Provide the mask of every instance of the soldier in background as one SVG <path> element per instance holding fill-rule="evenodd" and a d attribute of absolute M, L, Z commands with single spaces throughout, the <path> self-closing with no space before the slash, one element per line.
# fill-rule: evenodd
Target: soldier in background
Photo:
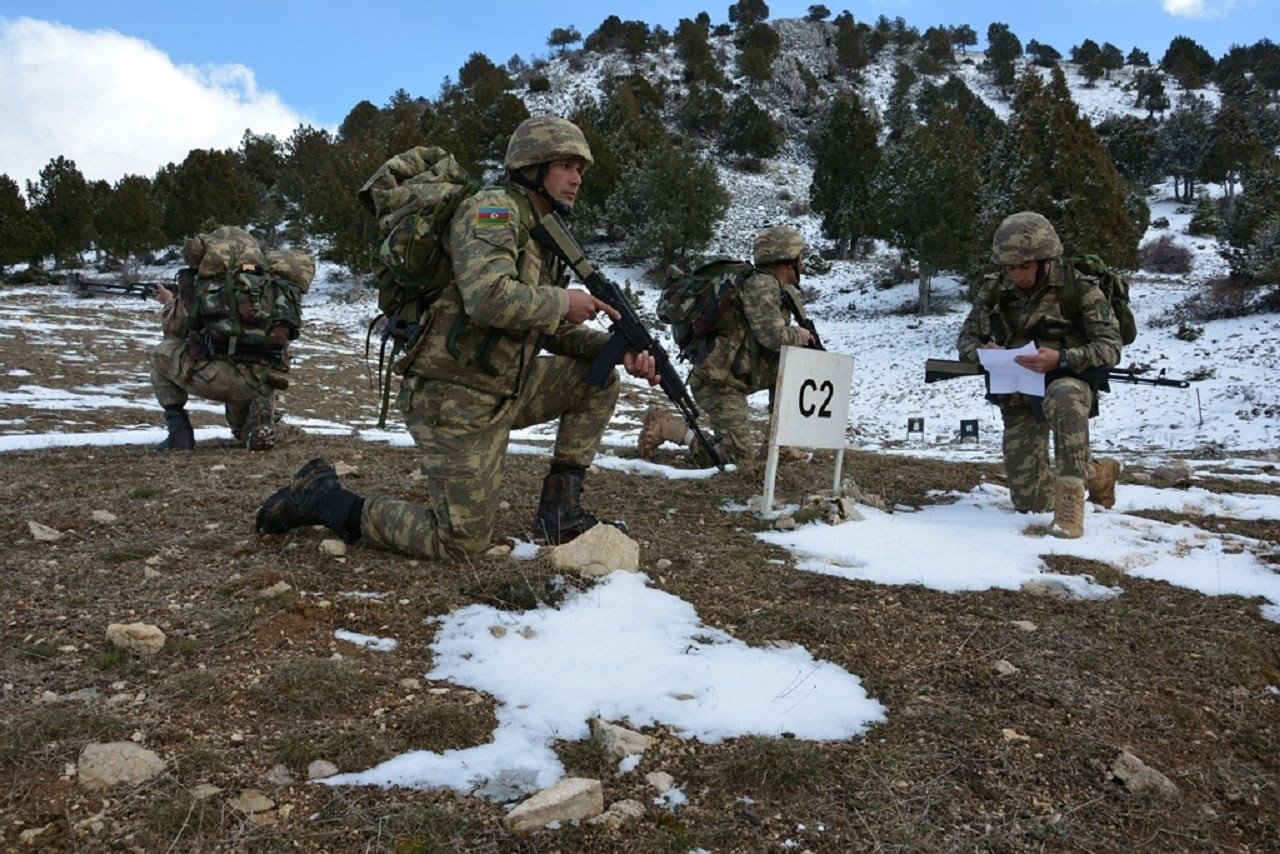
<path fill-rule="evenodd" d="M 807 246 L 801 234 L 792 227 L 768 227 L 754 238 L 752 257 L 756 270 L 738 284 L 732 306 L 708 337 L 709 353 L 690 373 L 688 385 L 700 409 L 707 415 L 714 437 L 712 441 L 721 457 L 746 471 L 755 468 L 757 454 L 749 426 L 747 396 L 758 391 L 775 389 L 782 346 L 807 346 L 814 340 L 811 331 L 790 324 L 791 319 L 805 320 L 797 288 L 803 272 Z M 682 418 L 657 404 L 647 409 L 637 443 L 641 457 L 649 460 L 664 440 L 687 446 L 693 463 L 702 467 L 713 464 L 705 450 L 698 444 Z"/>
<path fill-rule="evenodd" d="M 1005 218 L 994 234 L 991 260 L 1002 269 L 985 277 L 957 340 L 960 359 L 978 363 L 978 348 L 1018 348 L 1034 340 L 1038 352 L 1015 359 L 1023 367 L 1047 375 L 1044 399 L 1015 394 L 988 395 L 999 406 L 1003 420 L 1003 458 L 1013 506 L 1018 512 L 1054 511 L 1053 534 L 1071 539 L 1082 536 L 1086 485 L 1092 502 L 1112 507 L 1119 466 L 1115 460 L 1091 460 L 1089 441 L 1089 419 L 1098 413 L 1098 393 L 1102 384 L 1090 383 L 1078 375 L 1091 367 L 1110 368 L 1118 364 L 1122 343 L 1118 321 L 1096 279 L 1078 274 L 1074 277 L 1079 289 L 1080 320 L 1067 318 L 1059 298 L 1064 279 L 1061 242 L 1049 220 L 1036 212 L 1020 212 Z M 1056 475 L 1049 465 L 1049 432 L 1053 432 Z"/>
<path fill-rule="evenodd" d="M 185 407 L 191 395 L 223 403 L 226 419 L 236 441 L 253 451 L 270 450 L 277 442 L 274 411 L 274 392 L 282 375 L 268 364 L 237 360 L 229 356 L 216 355 L 205 358 L 193 357 L 186 334 L 189 306 L 163 285 L 155 290 L 155 299 L 161 303 L 163 339 L 149 354 L 154 392 L 164 411 L 167 436 L 156 448 L 167 451 L 189 451 L 195 448 L 194 430 Z"/>
<path fill-rule="evenodd" d="M 586 384 L 586 371 L 609 337 L 606 332 L 582 325 L 602 312 L 616 318 L 616 311 L 584 290 L 569 289 L 563 265 L 528 233 L 538 218 L 552 211 L 569 214 L 593 155 L 580 129 L 563 118 L 544 116 L 526 119 L 511 136 L 505 158 L 506 180 L 463 201 L 452 220 L 446 246 L 454 276 L 432 307 L 427 326 L 403 359 L 404 375 L 397 404 L 418 447 L 431 503 L 426 506 L 379 496 L 364 498 L 343 488 L 329 460 L 311 460 L 261 506 L 255 523 L 259 533 L 276 534 L 301 526 L 323 524 L 352 542 L 358 539 L 418 557 L 465 559 L 489 549 L 510 431 L 557 419 L 559 424 L 550 467 L 531 526 L 533 537 L 555 544 L 570 540 L 599 523 L 580 503 L 583 480 L 614 409 L 621 383 L 615 371 L 603 388 Z M 648 352 L 629 352 L 622 361 L 627 372 L 656 384 L 656 363 Z"/>

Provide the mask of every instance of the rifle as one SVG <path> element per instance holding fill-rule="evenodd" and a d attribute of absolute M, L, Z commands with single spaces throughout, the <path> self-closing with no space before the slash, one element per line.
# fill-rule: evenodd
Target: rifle
<path fill-rule="evenodd" d="M 531 236 L 546 247 L 577 275 L 592 295 L 614 308 L 621 316 L 610 325 L 611 336 L 586 373 L 586 382 L 597 387 L 604 386 L 615 365 L 619 364 L 627 350 L 646 351 L 655 359 L 661 388 L 680 412 L 698 442 L 721 471 L 725 470 L 725 464 L 710 441 L 697 424 L 698 410 L 667 353 L 647 329 L 631 304 L 618 286 L 606 278 L 587 261 L 581 248 L 565 226 L 558 214 L 554 211 L 542 217 L 530 231 Z"/>
<path fill-rule="evenodd" d="M 806 348 L 825 352 L 825 347 L 822 342 L 814 321 L 805 315 L 787 290 L 783 288 L 782 293 L 792 312 L 797 318 L 797 326 L 810 332 L 812 338 Z"/>
<path fill-rule="evenodd" d="M 1188 388 L 1190 384 L 1189 380 L 1166 377 L 1164 368 L 1154 377 L 1142 376 L 1136 368 L 1110 368 L 1094 367 L 1078 373 L 1058 371 L 1050 371 L 1045 375 L 1046 383 L 1063 376 L 1074 376 L 1090 382 L 1112 381 L 1165 387 Z M 925 383 L 931 383 L 966 376 L 984 375 L 986 371 L 979 364 L 963 361 L 939 359 L 928 359 L 926 363 Z"/>
<path fill-rule="evenodd" d="M 113 293 L 128 294 L 137 294 L 144 299 L 150 298 L 160 285 L 153 282 L 140 282 L 124 283 L 109 281 L 87 279 L 78 274 L 72 274 L 69 278 L 69 286 L 72 293 L 81 297 L 88 297 L 96 293 L 109 294 Z"/>

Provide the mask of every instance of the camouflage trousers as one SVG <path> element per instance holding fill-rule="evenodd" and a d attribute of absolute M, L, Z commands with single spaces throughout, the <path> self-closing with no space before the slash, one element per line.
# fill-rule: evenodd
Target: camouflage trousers
<path fill-rule="evenodd" d="M 602 389 L 584 382 L 590 362 L 562 356 L 537 357 L 521 393 L 514 398 L 468 389 L 453 383 L 413 376 L 404 379 L 396 402 L 420 452 L 420 469 L 425 476 L 430 506 L 384 497 L 367 499 L 361 517 L 362 537 L 372 543 L 418 557 L 463 559 L 489 548 L 495 523 L 499 489 L 511 431 L 559 419 L 552 461 L 574 466 L 589 467 L 613 413 L 621 383 L 615 371 Z"/>
<path fill-rule="evenodd" d="M 755 468 L 755 446 L 748 413 L 747 395 L 741 391 L 729 388 L 722 384 L 708 381 L 696 371 L 690 374 L 688 383 L 690 391 L 700 410 L 707 417 L 707 426 L 703 427 L 724 462 L 736 464 L 741 471 Z M 701 468 L 714 465 L 705 450 L 695 438 L 688 452 L 693 463 Z"/>
<path fill-rule="evenodd" d="M 1043 402 L 1044 422 L 1038 422 L 1028 399 L 1017 394 L 1000 407 L 1003 419 L 1003 457 L 1013 505 L 1017 511 L 1041 512 L 1053 508 L 1054 471 L 1050 467 L 1048 434 L 1053 433 L 1054 445 L 1053 452 L 1057 477 L 1085 478 L 1089 457 L 1089 416 L 1095 392 L 1085 381 L 1071 377 L 1056 380 L 1047 386 Z"/>
<path fill-rule="evenodd" d="M 165 339 L 150 351 L 152 382 L 155 396 L 162 407 L 185 406 L 191 396 L 223 403 L 226 420 L 237 439 L 242 439 L 243 428 L 248 417 L 250 403 L 257 397 L 273 397 L 274 388 L 268 383 L 270 369 L 267 365 L 235 362 L 224 358 L 193 360 L 189 355 L 185 340 Z"/>

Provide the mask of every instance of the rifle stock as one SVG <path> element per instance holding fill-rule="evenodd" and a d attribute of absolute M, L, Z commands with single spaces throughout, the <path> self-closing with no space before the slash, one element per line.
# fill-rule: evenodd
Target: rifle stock
<path fill-rule="evenodd" d="M 1190 384 L 1189 380 L 1166 377 L 1163 368 L 1156 377 L 1143 376 L 1134 368 L 1100 368 L 1091 368 L 1079 373 L 1070 373 L 1050 372 L 1045 379 L 1068 375 L 1095 382 L 1108 381 L 1167 387 L 1188 388 Z M 927 359 L 926 364 L 925 382 L 930 383 L 963 377 L 984 375 L 986 371 L 978 364 L 964 361 L 940 359 Z"/>
<path fill-rule="evenodd" d="M 611 336 L 587 372 L 586 382 L 600 387 L 605 383 L 614 366 L 620 363 L 628 350 L 646 351 L 655 359 L 660 387 L 679 411 L 700 445 L 722 472 L 726 465 L 697 423 L 698 413 L 697 407 L 665 350 L 649 331 L 617 284 L 607 279 L 592 266 L 556 212 L 552 212 L 542 217 L 530 232 L 531 236 L 546 247 L 571 269 L 592 295 L 614 308 L 620 317 L 611 324 Z"/>

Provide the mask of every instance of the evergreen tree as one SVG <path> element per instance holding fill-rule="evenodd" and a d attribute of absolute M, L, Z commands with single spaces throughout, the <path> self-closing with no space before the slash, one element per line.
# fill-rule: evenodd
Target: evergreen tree
<path fill-rule="evenodd" d="M 952 43 L 955 48 L 962 51 L 966 48 L 976 46 L 978 39 L 977 34 L 973 27 L 967 24 L 963 24 L 954 27 L 950 29 Z"/>
<path fill-rule="evenodd" d="M 866 44 L 863 31 L 855 22 L 851 14 L 845 10 L 833 21 L 836 26 L 835 44 L 837 61 L 844 70 L 856 71 L 865 67 L 870 63 L 870 54 Z"/>
<path fill-rule="evenodd" d="M 838 253 L 843 256 L 856 247 L 859 241 L 875 232 L 875 211 L 869 187 L 881 155 L 878 139 L 878 128 L 855 93 L 846 93 L 838 97 L 822 115 L 808 138 L 808 144 L 813 156 L 813 177 L 809 192 L 810 208 L 822 217 L 822 229 L 825 236 L 835 241 Z"/>
<path fill-rule="evenodd" d="M 895 67 L 892 87 L 889 95 L 885 117 L 885 122 L 888 132 L 888 139 L 892 141 L 898 139 L 911 127 L 915 125 L 916 121 L 912 106 L 911 90 L 917 79 L 915 72 L 905 62 L 898 62 Z"/>
<path fill-rule="evenodd" d="M 1051 68 L 1057 65 L 1062 57 L 1060 52 L 1051 46 L 1031 39 L 1026 46 L 1026 52 L 1031 58 L 1035 65 L 1046 68 Z"/>
<path fill-rule="evenodd" d="M 720 147 L 724 153 L 745 157 L 762 158 L 774 156 L 779 150 L 782 140 L 781 128 L 755 101 L 750 95 L 743 93 L 733 101 L 726 114 Z"/>
<path fill-rule="evenodd" d="M 1149 215 L 1144 204 L 1136 204 L 1129 187 L 1112 162 L 1089 121 L 1079 114 L 1061 69 L 1053 69 L 1047 86 L 1032 69 L 1022 76 L 1012 104 L 1013 113 L 991 162 L 991 171 L 983 191 L 975 238 L 979 246 L 988 245 L 997 225 L 1005 216 L 1020 210 L 1035 210 L 1052 221 L 1069 252 L 1096 252 L 1117 268 L 1135 268 L 1138 263 L 1137 245 Z"/>
<path fill-rule="evenodd" d="M 1172 40 L 1160 62 L 1160 69 L 1176 79 L 1184 90 L 1201 88 L 1214 70 L 1214 61 L 1205 49 L 1191 38 L 1184 36 L 1176 36 Z"/>
<path fill-rule="evenodd" d="M 1148 53 L 1134 46 L 1131 50 L 1126 59 L 1127 64 L 1134 66 L 1136 68 L 1148 68 L 1151 64 L 1150 58 Z"/>
<path fill-rule="evenodd" d="M 1274 284 L 1280 281 L 1280 157 L 1269 153 L 1244 176 L 1241 191 L 1235 203 L 1224 218 L 1222 237 L 1226 239 L 1227 244 L 1222 250 L 1234 276 L 1248 283 Z"/>
<path fill-rule="evenodd" d="M 98 246 L 117 259 L 153 251 L 162 247 L 168 242 L 162 230 L 163 220 L 162 213 L 152 194 L 152 181 L 144 176 L 127 175 L 116 183 L 97 209 L 95 220 Z"/>
<path fill-rule="evenodd" d="M 547 46 L 557 49 L 558 53 L 563 54 L 565 50 L 568 46 L 582 41 L 582 35 L 573 25 L 561 28 L 553 28 L 547 39 Z"/>
<path fill-rule="evenodd" d="M 1119 48 L 1109 42 L 1104 42 L 1100 51 L 1100 58 L 1101 64 L 1104 70 L 1104 74 L 1109 80 L 1111 72 L 1123 68 L 1125 63 L 1124 57 Z"/>
<path fill-rule="evenodd" d="M 1146 187 L 1160 177 L 1153 164 L 1157 138 L 1157 129 L 1153 123 L 1132 116 L 1114 115 L 1105 119 L 1096 126 L 1096 131 L 1110 158 L 1122 175 L 1135 186 Z"/>
<path fill-rule="evenodd" d="M 1153 70 L 1139 70 L 1135 76 L 1135 88 L 1137 95 L 1135 107 L 1145 107 L 1148 111 L 1148 120 L 1156 113 L 1163 114 L 1170 106 L 1170 101 L 1165 90 L 1160 72 Z"/>
<path fill-rule="evenodd" d="M 986 64 L 994 82 L 1003 90 L 1007 90 L 1014 84 L 1017 74 L 1016 61 L 1022 53 L 1021 41 L 1012 33 L 1007 24 L 996 22 L 989 25 L 987 35 Z"/>
<path fill-rule="evenodd" d="M 711 135 L 723 127 L 726 110 L 724 98 L 717 90 L 692 84 L 678 109 L 677 120 L 682 130 L 695 135 Z"/>
<path fill-rule="evenodd" d="M 247 130 L 243 136 L 238 154 L 240 170 L 252 185 L 259 204 L 252 217 L 262 235 L 261 240 L 266 246 L 274 248 L 278 245 L 278 232 L 286 214 L 286 201 L 280 192 L 279 181 L 283 166 L 281 143 L 272 135 L 257 135 Z"/>
<path fill-rule="evenodd" d="M 740 32 L 747 31 L 768 19 L 769 11 L 767 3 L 762 0 L 739 0 L 739 2 L 730 5 L 728 9 L 728 16 L 729 22 L 735 24 Z"/>
<path fill-rule="evenodd" d="M 1193 200 L 1196 181 L 1201 174 L 1211 146 L 1212 109 L 1205 99 L 1184 94 L 1178 106 L 1161 126 L 1157 138 L 1156 161 L 1163 174 L 1173 177 L 1175 198 L 1187 203 Z"/>
<path fill-rule="evenodd" d="M 80 252 L 88 247 L 93 234 L 93 205 L 89 184 L 73 162 L 59 155 L 40 170 L 38 183 L 27 182 L 27 197 L 30 201 L 30 211 L 44 223 L 52 240 L 48 248 L 54 259 L 56 268 L 77 260 Z"/>
<path fill-rule="evenodd" d="M 901 250 L 905 260 L 919 264 L 919 313 L 928 314 L 932 274 L 940 269 L 964 269 L 969 265 L 974 249 L 971 237 L 976 215 L 980 177 L 978 165 L 980 158 L 980 144 L 957 110 L 944 105 L 934 112 L 931 124 L 914 124 L 904 129 L 899 139 L 887 145 L 873 177 L 871 190 L 879 215 L 882 235 Z"/>
<path fill-rule="evenodd" d="M 0 174 L 0 265 L 8 265 L 23 262 L 34 262 L 45 248 L 52 244 L 53 234 L 44 223 L 29 210 L 17 183 L 6 174 Z"/>
<path fill-rule="evenodd" d="M 1200 176 L 1203 180 L 1224 184 L 1226 197 L 1229 205 L 1235 194 L 1235 188 L 1250 167 L 1261 160 L 1266 150 L 1253 109 L 1245 101 L 1229 100 L 1223 103 L 1214 116 L 1210 125 L 1209 146 Z"/>
<path fill-rule="evenodd" d="M 763 82 L 773 78 L 773 63 L 780 51 L 780 39 L 776 31 L 766 24 L 758 23 L 747 30 L 743 39 L 738 58 L 738 72 L 752 82 Z"/>
<path fill-rule="evenodd" d="M 1103 64 L 1101 47 L 1091 39 L 1085 39 L 1082 44 L 1071 49 L 1072 61 L 1079 66 L 1081 75 L 1085 78 L 1087 86 L 1092 87 L 1097 79 L 1103 76 L 1105 69 Z"/>
<path fill-rule="evenodd" d="M 661 266 L 684 261 L 705 249 L 713 236 L 715 224 L 722 218 L 728 206 L 728 193 L 720 183 L 715 165 L 688 145 L 675 144 L 668 141 L 644 152 L 631 167 L 627 168 L 608 206 L 611 219 L 626 232 L 622 250 L 630 260 L 655 259 Z"/>
<path fill-rule="evenodd" d="M 815 4 L 808 7 L 806 19 L 812 22 L 820 22 L 826 20 L 831 14 L 830 10 L 825 5 L 819 4 Z"/>
<path fill-rule="evenodd" d="M 207 230 L 209 226 L 225 225 L 248 226 L 257 207 L 258 200 L 251 183 L 238 170 L 237 158 L 234 152 L 202 149 L 193 149 L 174 172 L 163 216 L 163 226 L 166 236 L 176 242 L 188 236 Z"/>
<path fill-rule="evenodd" d="M 623 164 L 630 163 L 637 153 L 662 142 L 668 136 L 662 118 L 664 96 L 642 75 L 637 73 L 611 83 L 598 123 L 600 130 L 607 137 Z"/>
<path fill-rule="evenodd" d="M 704 82 L 713 86 L 722 87 L 727 83 L 723 73 L 716 62 L 708 38 L 708 31 L 706 27 L 688 19 L 681 19 L 677 25 L 674 37 L 676 57 L 683 61 L 685 68 L 684 80 L 688 83 Z"/>

